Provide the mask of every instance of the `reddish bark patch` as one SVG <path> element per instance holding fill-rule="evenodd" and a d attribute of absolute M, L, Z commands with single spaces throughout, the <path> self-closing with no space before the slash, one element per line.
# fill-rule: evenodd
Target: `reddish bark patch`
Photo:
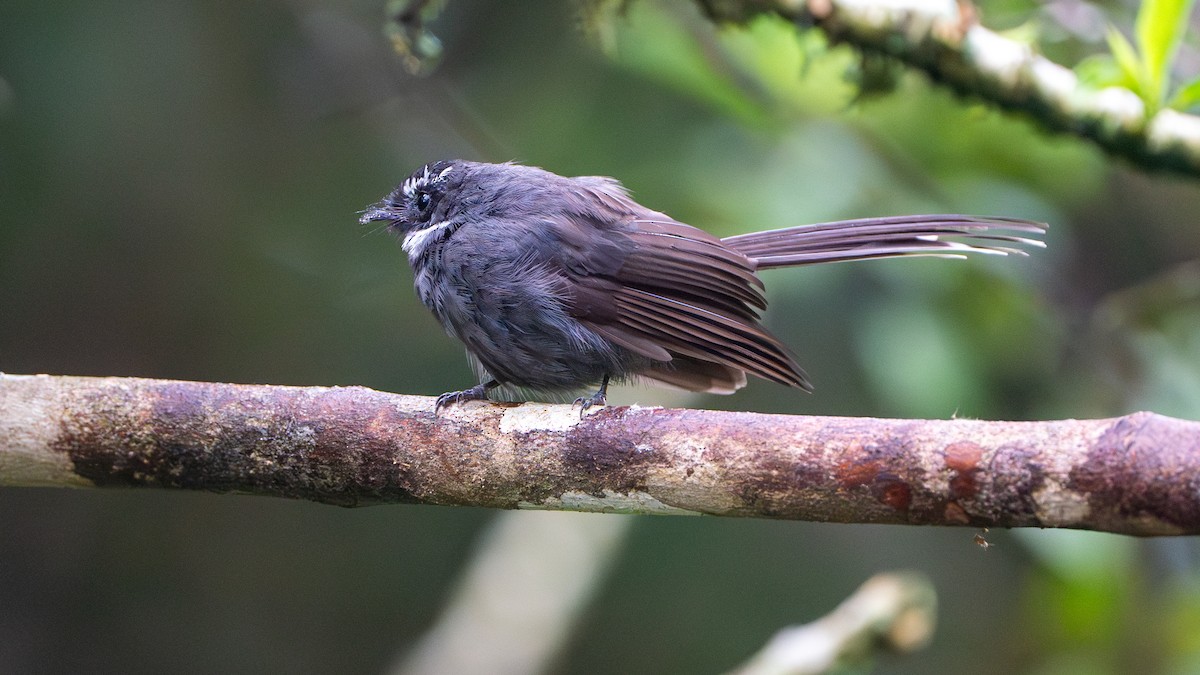
<path fill-rule="evenodd" d="M 856 446 L 846 454 L 837 465 L 837 478 L 841 485 L 849 490 L 867 486 L 875 499 L 896 511 L 906 513 L 912 504 L 912 486 L 892 470 L 884 451 L 876 447 Z"/>
<path fill-rule="evenodd" d="M 958 503 L 951 501 L 946 504 L 943 513 L 945 524 L 952 525 L 964 525 L 969 524 L 971 520 L 967 513 Z"/>
<path fill-rule="evenodd" d="M 845 459 L 838 464 L 838 476 L 842 485 L 847 488 L 855 488 L 871 484 L 876 480 L 883 470 L 883 464 L 877 460 L 855 460 Z"/>
<path fill-rule="evenodd" d="M 880 475 L 873 484 L 872 491 L 878 500 L 899 512 L 907 512 L 912 502 L 912 489 L 910 485 L 897 476 L 885 473 Z"/>
<path fill-rule="evenodd" d="M 949 481 L 949 499 L 954 500 L 969 500 L 977 494 L 979 488 L 975 474 L 980 470 L 979 463 L 983 455 L 983 448 L 970 441 L 961 441 L 948 445 L 944 451 L 945 463 L 951 474 Z"/>

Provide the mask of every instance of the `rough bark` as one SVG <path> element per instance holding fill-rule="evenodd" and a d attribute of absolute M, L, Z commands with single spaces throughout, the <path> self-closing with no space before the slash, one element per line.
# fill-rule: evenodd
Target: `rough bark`
<path fill-rule="evenodd" d="M 1015 422 L 814 417 L 632 407 L 604 408 L 580 421 L 577 409 L 562 405 L 472 403 L 434 417 L 431 398 L 383 393 L 369 389 L 243 385 L 121 378 L 0 375 L 0 486 L 155 487 L 266 495 L 348 506 L 407 503 L 662 514 L 700 514 L 839 522 L 986 527 L 1062 527 L 1144 535 L 1200 534 L 1200 424 L 1145 412 L 1112 419 Z"/>

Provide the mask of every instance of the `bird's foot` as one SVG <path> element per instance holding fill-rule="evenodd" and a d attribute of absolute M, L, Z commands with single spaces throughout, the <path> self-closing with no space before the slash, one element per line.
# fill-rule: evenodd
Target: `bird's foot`
<path fill-rule="evenodd" d="M 608 404 L 608 398 L 601 392 L 597 392 L 589 396 L 580 396 L 570 407 L 580 406 L 580 419 L 583 419 L 584 414 L 587 414 L 589 408 L 593 406 L 603 406 Z"/>
<path fill-rule="evenodd" d="M 444 393 L 438 397 L 435 406 L 435 415 L 440 414 L 441 408 L 454 404 L 476 400 L 488 400 L 487 394 L 489 387 L 485 384 L 479 384 L 469 389 L 461 391 Z"/>
<path fill-rule="evenodd" d="M 595 406 L 605 406 L 607 402 L 605 392 L 599 392 L 587 397 L 580 397 L 575 400 L 572 407 L 576 405 L 580 406 L 580 418 L 582 419 L 585 415 L 587 410 Z"/>
<path fill-rule="evenodd" d="M 606 397 L 608 384 L 610 377 L 605 374 L 600 388 L 596 393 L 588 397 L 581 397 L 576 399 L 572 406 L 576 405 L 580 405 L 580 420 L 584 417 L 588 409 L 595 406 L 605 406 L 607 402 Z"/>

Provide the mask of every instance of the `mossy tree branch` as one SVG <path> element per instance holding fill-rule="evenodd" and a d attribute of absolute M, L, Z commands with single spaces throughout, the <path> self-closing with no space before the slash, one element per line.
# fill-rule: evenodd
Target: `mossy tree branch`
<path fill-rule="evenodd" d="M 1065 527 L 1141 535 L 1200 534 L 1200 424 L 1142 412 L 1115 419 L 1013 422 L 812 417 L 628 407 L 603 409 L 582 420 L 570 406 L 469 404 L 435 418 L 431 398 L 382 393 L 359 387 L 338 388 L 241 385 L 120 378 L 0 375 L 0 486 L 152 487 L 268 495 L 347 506 L 398 503 L 665 514 L 700 514 L 839 522 L 988 527 Z"/>
<path fill-rule="evenodd" d="M 1031 46 L 1009 39 L 981 26 L 969 2 L 918 0 L 885 3 L 866 0 L 698 0 L 702 8 L 717 22 L 744 23 L 757 14 L 773 13 L 803 26 L 816 26 L 834 43 L 845 43 L 869 53 L 887 55 L 927 74 L 936 82 L 1004 109 L 1024 112 L 1048 129 L 1088 138 L 1108 152 L 1148 168 L 1200 176 L 1200 118 L 1168 109 L 1149 115 L 1143 102 L 1134 91 L 1119 87 L 1092 89 L 1083 85 L 1072 71 L 1037 54 Z"/>

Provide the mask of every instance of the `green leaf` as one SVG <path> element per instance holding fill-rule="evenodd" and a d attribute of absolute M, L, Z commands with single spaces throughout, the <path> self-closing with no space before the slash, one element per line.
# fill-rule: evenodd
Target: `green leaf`
<path fill-rule="evenodd" d="M 1132 89 L 1142 97 L 1144 93 L 1143 71 L 1140 59 L 1130 42 L 1115 27 L 1110 27 L 1106 37 L 1113 57 Z"/>
<path fill-rule="evenodd" d="M 1156 109 L 1162 106 L 1166 96 L 1171 68 L 1187 27 L 1187 21 L 1195 0 L 1143 0 L 1135 24 L 1135 36 L 1142 59 L 1145 77 L 1143 97 L 1147 103 Z"/>
<path fill-rule="evenodd" d="M 1084 59 L 1073 68 L 1081 84 L 1092 89 L 1102 89 L 1106 87 L 1117 86 L 1132 89 L 1136 88 L 1136 83 L 1129 80 L 1125 73 L 1117 64 L 1113 56 L 1106 54 L 1094 54 Z"/>
<path fill-rule="evenodd" d="M 1200 104 L 1200 78 L 1198 78 L 1180 88 L 1174 95 L 1169 103 L 1169 107 L 1178 110 L 1184 111 L 1197 105 Z"/>

